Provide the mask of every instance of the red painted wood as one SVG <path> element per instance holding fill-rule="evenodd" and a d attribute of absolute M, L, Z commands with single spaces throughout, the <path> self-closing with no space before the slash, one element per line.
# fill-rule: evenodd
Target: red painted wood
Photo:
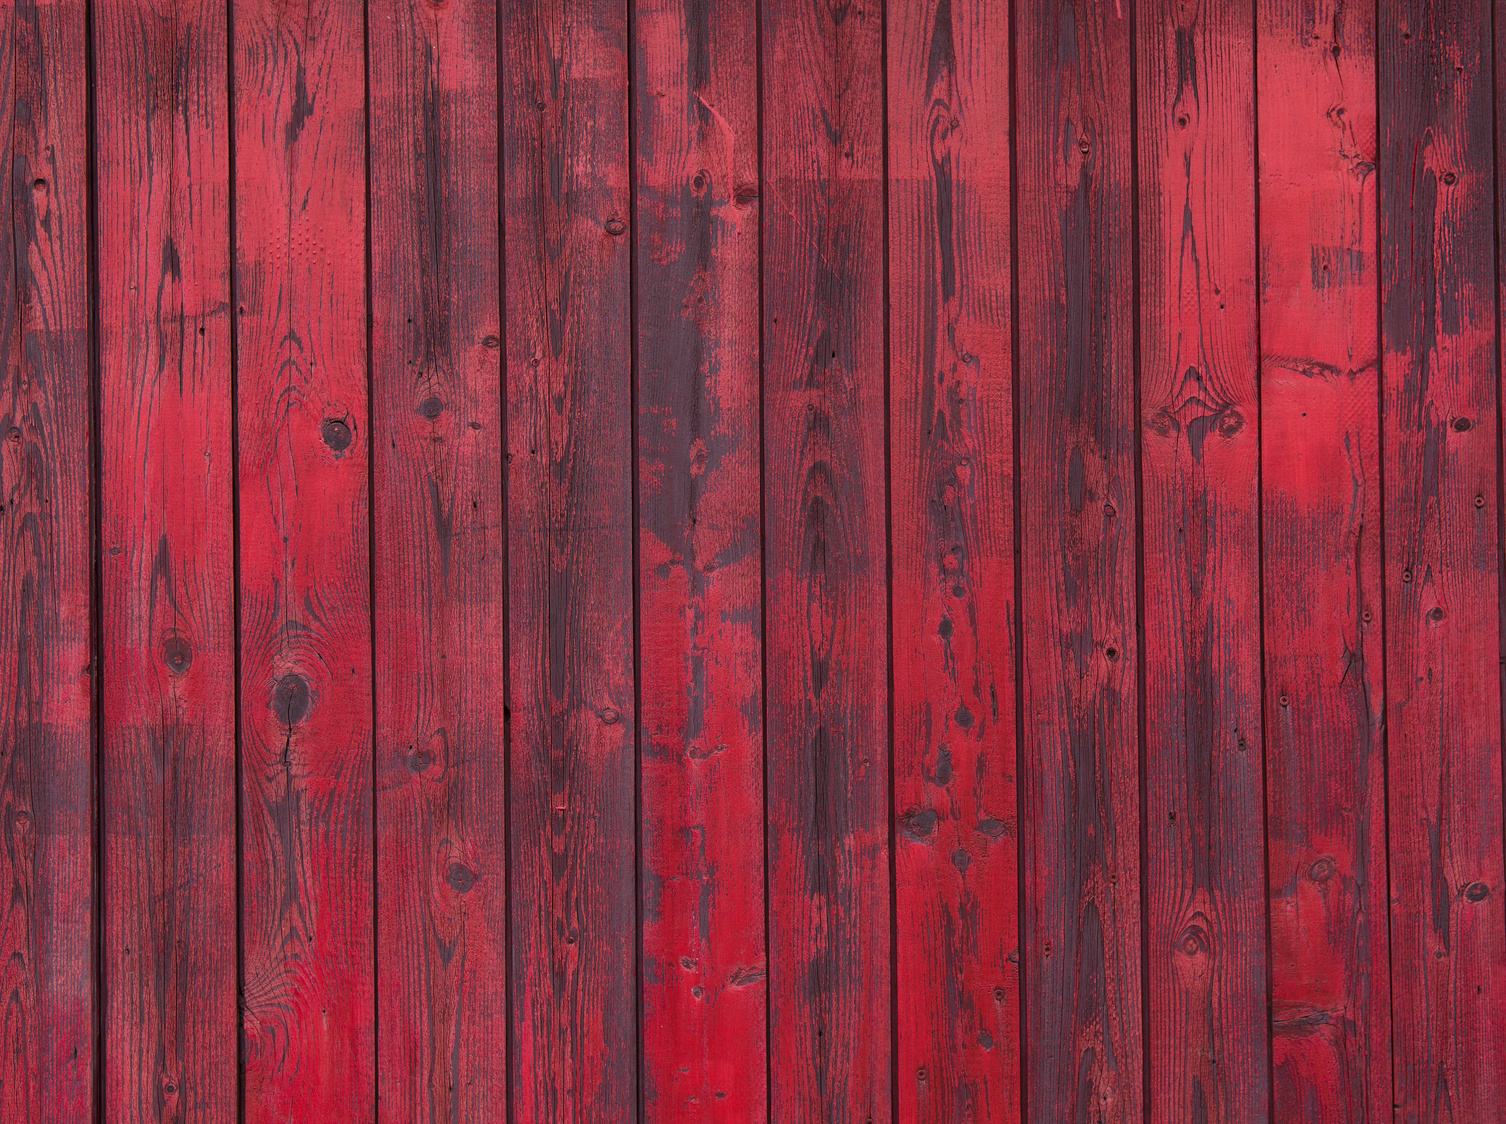
<path fill-rule="evenodd" d="M 101 793 L 103 807 L 104 1119 L 111 1121 L 236 1121 L 238 1088 L 234 557 L 229 192 L 230 134 L 225 5 L 217 0 L 186 0 L 164 12 L 138 0 L 102 0 L 94 10 L 100 426 Z"/>
<path fill-rule="evenodd" d="M 505 518 L 503 505 L 499 251 L 496 8 L 492 0 L 460 0 L 437 7 L 426 0 L 383 0 L 368 7 L 370 82 L 374 596 L 376 714 L 378 1103 L 380 1119 L 396 1122 L 485 1122 L 505 1118 L 507 1101 L 507 894 L 505 820 Z"/>
<path fill-rule="evenodd" d="M 506 0 L 502 30 L 510 662 L 514 1120 L 632 1119 L 637 1101 L 635 882 L 635 735 L 630 268 L 626 8 L 608 0 Z"/>
<path fill-rule="evenodd" d="M 1492 50 L 1488 5 L 1470 1 L 1387 0 L 1379 9 L 1378 34 L 1385 568 L 1386 692 L 1389 769 L 1394 1115 L 1400 1121 L 1493 1119 L 1506 1092 L 1506 918 L 1503 914 L 1499 601 L 1499 402 L 1494 301 Z"/>
<path fill-rule="evenodd" d="M 969 1 L 916 0 L 889 8 L 888 69 L 891 516 L 893 561 L 894 745 L 898 1021 L 899 1119 L 1003 1121 L 1020 1118 L 1018 862 L 1014 621 L 1013 453 L 1009 153 L 1009 7 Z"/>
<path fill-rule="evenodd" d="M 646 0 L 636 6 L 633 33 L 637 187 L 635 225 L 641 659 L 641 710 L 642 1118 L 655 1121 L 760 1120 L 767 1116 L 764 884 L 759 408 L 759 247 L 756 7 L 735 2 Z"/>
<path fill-rule="evenodd" d="M 0 72 L 8 95 L 0 99 L 11 232 L 0 255 L 0 356 L 6 376 L 0 402 L 0 542 L 0 882 L 0 1119 L 17 1124 L 88 1118 L 94 1107 L 94 1041 L 93 742 L 91 642 L 91 363 L 88 258 L 87 103 L 85 9 L 82 3 L 17 0 L 0 11 Z"/>
<path fill-rule="evenodd" d="M 374 1111 L 372 748 L 365 262 L 365 136 L 362 17 L 358 8 L 315 0 L 235 0 L 233 22 L 240 577 L 244 1118 L 249 1122 L 368 1120 Z"/>
<path fill-rule="evenodd" d="M 1033 0 L 1018 7 L 1018 107 L 1021 522 L 1024 580 L 1024 853 L 1028 1106 L 1033 1120 L 1143 1121 L 1138 650 L 1136 631 L 1136 559 L 1133 122 L 1123 86 L 1133 72 L 1131 24 L 1120 4 Z"/>
<path fill-rule="evenodd" d="M 890 1121 L 893 1109 L 891 1087 L 888 632 L 885 507 L 884 158 L 881 9 L 766 0 L 762 11 L 764 239 L 763 251 L 764 461 L 768 875 L 769 879 L 771 1100 L 775 1120 Z"/>
<path fill-rule="evenodd" d="M 1383 718 L 1377 301 L 1375 39 L 1374 10 L 1321 0 L 1261 0 L 1258 6 L 1263 521 L 1273 1096 L 1273 1119 L 1376 1120 L 1389 1114 L 1391 1088 Z"/>
<path fill-rule="evenodd" d="M 1269 1065 L 1259 577 L 1259 446 L 1253 16 L 1248 2 L 1196 7 L 1163 0 L 1137 9 L 1138 118 L 1145 691 L 1144 779 L 1146 833 L 1149 1111 L 1156 1120 L 1230 1122 L 1264 1118 L 1269 1110 Z"/>

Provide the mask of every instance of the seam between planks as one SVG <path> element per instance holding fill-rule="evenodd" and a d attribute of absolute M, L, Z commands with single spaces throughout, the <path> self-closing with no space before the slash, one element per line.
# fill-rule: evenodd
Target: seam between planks
<path fill-rule="evenodd" d="M 229 294 L 229 328 L 230 498 L 232 517 L 232 572 L 233 774 L 235 883 L 236 1045 L 236 1121 L 245 1120 L 245 1043 L 244 1022 L 245 1000 L 244 909 L 243 856 L 242 627 L 242 584 L 239 417 L 239 276 L 236 263 L 237 202 L 235 42 L 234 1 L 225 0 L 227 163 L 227 278 Z"/>
<path fill-rule="evenodd" d="M 1129 52 L 1132 70 L 1129 85 L 1130 117 L 1131 238 L 1132 318 L 1133 453 L 1135 504 L 1135 533 L 1136 725 L 1139 819 L 1140 1008 L 1142 1055 L 1142 1113 L 1146 1120 L 1152 1119 L 1152 1050 L 1147 1043 L 1150 1025 L 1149 829 L 1147 811 L 1147 683 L 1146 666 L 1144 524 L 1142 327 L 1141 276 L 1139 102 L 1138 95 L 1139 51 L 1138 2 L 1129 4 Z"/>
<path fill-rule="evenodd" d="M 95 4 L 85 3 L 84 25 L 85 50 L 86 182 L 85 234 L 89 341 L 87 351 L 89 358 L 90 463 L 89 471 L 90 629 L 92 751 L 90 821 L 93 834 L 91 877 L 90 941 L 94 994 L 91 1006 L 93 1049 L 90 1080 L 93 1093 L 91 1114 L 95 1124 L 105 1124 L 105 1006 L 106 986 L 103 923 L 106 913 L 104 906 L 105 848 L 104 814 L 103 613 L 100 555 L 102 540 L 102 382 L 97 180 L 98 138 L 96 105 L 97 78 L 94 32 Z"/>
<path fill-rule="evenodd" d="M 880 114 L 882 186 L 881 219 L 882 240 L 883 366 L 883 437 L 885 502 L 884 509 L 886 607 L 887 769 L 887 872 L 889 883 L 889 1018 L 890 1040 L 889 1063 L 891 1119 L 900 1106 L 899 956 L 896 816 L 897 758 L 895 735 L 894 579 L 892 435 L 891 302 L 890 152 L 888 47 L 889 43 L 889 5 L 885 3 L 880 10 Z"/>
<path fill-rule="evenodd" d="M 1016 925 L 1016 984 L 1018 991 L 1018 1077 L 1020 1121 L 1029 1121 L 1028 959 L 1025 953 L 1026 928 L 1023 923 L 1027 893 L 1025 833 L 1020 824 L 1025 757 L 1024 637 L 1023 622 L 1023 577 L 1022 478 L 1019 263 L 1018 58 L 1016 27 L 1018 4 L 1012 0 L 1009 6 L 1009 117 L 1010 333 L 1011 363 L 1010 392 L 1011 410 L 1013 601 L 1012 613 L 1015 707 Z"/>
<path fill-rule="evenodd" d="M 374 270 L 372 216 L 372 119 L 371 100 L 370 3 L 362 2 L 362 19 L 364 190 L 363 203 L 365 210 L 364 234 L 365 346 L 367 478 L 368 652 L 370 663 L 370 688 L 371 732 L 369 742 L 369 764 L 371 791 L 370 820 L 372 848 L 371 879 L 372 1082 L 372 1124 L 379 1124 L 381 1117 L 380 1095 L 381 1083 L 381 1006 L 379 870 L 380 864 L 379 808 L 381 803 L 378 773 L 377 739 L 379 730 L 380 666 L 377 656 L 377 512 L 375 466 L 377 457 L 374 370 Z"/>

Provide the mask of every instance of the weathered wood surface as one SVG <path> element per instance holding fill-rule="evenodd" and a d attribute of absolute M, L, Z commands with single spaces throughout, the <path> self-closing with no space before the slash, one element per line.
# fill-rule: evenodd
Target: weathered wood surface
<path fill-rule="evenodd" d="M 1391 1110 L 1391 1044 L 1386 852 L 1379 402 L 1375 29 L 1373 9 L 1319 0 L 1258 0 L 1257 9 L 1261 311 L 1262 488 L 1269 891 L 1273 1119 L 1382 1120 Z"/>
<path fill-rule="evenodd" d="M 1137 642 L 1136 537 L 1133 120 L 1124 90 L 1134 73 L 1130 23 L 1113 3 L 1034 0 L 1018 9 L 1016 138 L 1018 151 L 1021 506 L 1018 529 L 1025 582 L 1023 609 L 1022 861 L 1027 885 L 1023 906 L 1027 1103 L 1034 1119 L 1137 1122 L 1144 1119 L 1142 1061 L 1139 709 L 1140 646 Z"/>
<path fill-rule="evenodd" d="M 1484 1121 L 1506 1084 L 1506 876 L 1502 860 L 1503 506 L 1506 20 L 1484 0 L 1236 0 L 1220 5 L 1104 0 L 18 0 L 0 7 L 12 238 L 1 253 L 0 574 L 0 1118 L 21 1122 L 970 1121 Z"/>
<path fill-rule="evenodd" d="M 221 1124 L 239 1119 L 237 1055 L 225 1046 L 238 1037 L 236 814 L 236 724 L 229 151 L 231 143 L 225 5 L 221 0 L 192 0 L 162 13 L 140 0 L 112 0 L 94 8 L 98 296 L 101 687 L 101 847 L 107 891 L 103 898 L 104 1120 L 117 1121 L 193 1120 Z"/>
<path fill-rule="evenodd" d="M 1019 1113 L 1020 1001 L 1016 750 L 1012 372 L 1010 222 L 1010 23 L 1008 6 L 929 0 L 894 7 L 888 25 L 891 550 L 893 559 L 895 959 L 900 1120 L 1014 1119 Z"/>
<path fill-rule="evenodd" d="M 365 88 L 360 10 L 331 0 L 233 0 L 234 251 L 239 547 L 242 1096 L 246 1121 L 335 1121 L 369 1118 L 375 1110 L 371 596 L 369 554 Z"/>
<path fill-rule="evenodd" d="M 632 48 L 636 122 L 634 248 L 636 266 L 637 428 L 640 675 L 640 867 L 643 1119 L 654 1121 L 746 1120 L 767 1117 L 767 965 L 764 934 L 762 591 L 761 525 L 757 7 L 735 0 L 693 4 L 656 0 L 637 7 Z"/>
<path fill-rule="evenodd" d="M 507 924 L 505 682 L 506 527 L 502 490 L 502 369 L 499 252 L 496 7 L 492 0 L 460 0 L 437 8 L 426 0 L 388 0 L 368 6 L 370 68 L 370 228 L 372 295 L 372 414 L 376 757 L 378 1104 L 380 1120 L 399 1123 L 499 1120 L 507 1107 Z"/>

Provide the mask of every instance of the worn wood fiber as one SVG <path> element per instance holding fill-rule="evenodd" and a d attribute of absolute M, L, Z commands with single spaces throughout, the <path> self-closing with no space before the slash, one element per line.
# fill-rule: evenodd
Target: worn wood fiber
<path fill-rule="evenodd" d="M 878 6 L 763 0 L 763 338 L 764 538 L 768 784 L 767 794 L 771 1099 L 773 1118 L 857 1123 L 892 1119 L 889 688 L 885 457 L 883 21 Z"/>
<path fill-rule="evenodd" d="M 767 966 L 764 943 L 762 588 L 760 521 L 758 104 L 756 6 L 720 0 L 689 4 L 655 0 L 637 5 L 633 30 L 636 208 L 634 220 L 637 367 L 639 612 L 641 644 L 640 904 L 642 920 L 642 1119 L 655 1121 L 749 1120 L 767 1117 Z"/>
<path fill-rule="evenodd" d="M 112 0 L 94 7 L 99 334 L 101 695 L 104 1036 L 103 1111 L 105 1121 L 196 1121 L 223 1124 L 238 1120 L 235 658 L 229 151 L 230 122 L 225 5 L 217 0 L 187 0 L 163 12 L 137 0 Z"/>
<path fill-rule="evenodd" d="M 8 138 L 3 155 L 11 234 L 0 251 L 0 354 L 5 378 L 0 403 L 0 744 L 0 1087 L 0 1119 L 27 1123 L 90 1117 L 95 1105 L 95 942 L 99 917 L 95 890 L 93 590 L 91 492 L 92 353 L 90 323 L 87 38 L 83 3 L 17 0 L 0 10 L 0 122 Z"/>
<path fill-rule="evenodd" d="M 1257 5 L 1258 69 L 1264 611 L 1273 1118 L 1363 1122 L 1388 1115 L 1391 1092 L 1381 577 L 1376 125 L 1374 9 L 1306 0 L 1262 0 Z"/>
<path fill-rule="evenodd" d="M 424 0 L 383 0 L 368 7 L 371 292 L 372 296 L 372 412 L 376 758 L 378 1105 L 380 1119 L 396 1122 L 484 1122 L 504 1117 L 507 1104 L 507 916 L 505 704 L 506 525 L 502 486 L 502 364 L 499 253 L 496 8 L 492 0 L 459 0 L 438 7 Z"/>
<path fill-rule="evenodd" d="M 1492 49 L 1488 7 L 1471 1 L 1386 0 L 1378 15 L 1381 356 L 1383 387 L 1384 570 L 1393 1041 L 1395 1118 L 1402 1121 L 1489 1119 L 1506 1091 L 1506 916 L 1503 912 L 1499 599 L 1500 407 L 1492 218 Z"/>
<path fill-rule="evenodd" d="M 511 850 L 513 1110 L 516 1120 L 632 1119 L 638 1099 L 635 945 L 635 736 L 630 259 L 631 190 L 627 124 L 628 32 L 625 6 L 610 0 L 506 0 L 503 19 L 502 122 L 505 282 Z"/>
<path fill-rule="evenodd" d="M 1260 625 L 1259 431 L 1254 18 L 1249 2 L 1196 6 L 1158 0 L 1136 8 L 1140 280 L 1140 393 L 1143 509 L 1144 815 L 1146 826 L 1148 1111 L 1156 1120 L 1225 1123 L 1264 1118 L 1269 1111 L 1266 904 Z"/>
<path fill-rule="evenodd" d="M 925 0 L 891 7 L 888 24 L 891 497 L 893 572 L 895 884 L 899 1091 L 897 1118 L 914 1120 L 1013 1119 L 1019 1115 L 1019 960 L 1016 762 L 1012 365 L 1010 300 L 1009 17 L 1008 6 Z"/>
<path fill-rule="evenodd" d="M 1033 1 L 1019 5 L 1017 138 L 1021 235 L 1019 266 L 1021 501 L 1019 520 L 1026 598 L 1023 616 L 1023 834 L 1027 1101 L 1032 1117 L 1132 1122 L 1144 1119 L 1142 1071 L 1139 718 L 1140 645 L 1136 633 L 1136 550 L 1133 121 L 1123 89 L 1133 74 L 1131 24 L 1116 4 Z"/>
<path fill-rule="evenodd" d="M 366 142 L 361 11 L 326 0 L 234 0 L 233 21 L 236 366 L 240 576 L 241 980 L 244 1120 L 328 1122 L 370 1118 L 375 1111 L 371 647 L 366 340 Z"/>

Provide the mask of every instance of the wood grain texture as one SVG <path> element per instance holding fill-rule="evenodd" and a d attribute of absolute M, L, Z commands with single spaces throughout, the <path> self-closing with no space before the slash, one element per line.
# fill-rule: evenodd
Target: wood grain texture
<path fill-rule="evenodd" d="M 1022 492 L 1020 528 L 1027 599 L 1023 622 L 1025 954 L 1028 1106 L 1033 1119 L 1133 1122 L 1143 1120 L 1140 845 L 1136 591 L 1133 119 L 1123 89 L 1133 73 L 1131 25 L 1122 5 L 1033 0 L 1019 6 L 1018 100 L 1020 408 Z"/>
<path fill-rule="evenodd" d="M 1395 1118 L 1401 1122 L 1493 1119 L 1506 1092 L 1506 917 L 1503 913 L 1499 600 L 1499 404 L 1492 216 L 1494 193 L 1491 21 L 1487 5 L 1473 0 L 1388 0 L 1379 8 L 1380 171 L 1386 687 L 1389 772 L 1392 986 Z"/>
<path fill-rule="evenodd" d="M 893 583 L 895 862 L 899 1120 L 1017 1120 L 1020 1110 L 1018 859 L 1014 629 L 1013 425 L 1010 267 L 1009 6 L 962 0 L 917 0 L 891 6 L 888 15 L 890 442 Z"/>
<path fill-rule="evenodd" d="M 635 896 L 635 730 L 630 263 L 626 8 L 615 0 L 507 0 L 504 8 L 503 111 L 511 746 L 514 1118 L 542 1122 L 631 1119 L 637 1104 Z"/>
<path fill-rule="evenodd" d="M 727 0 L 646 0 L 635 7 L 633 38 L 637 194 L 634 226 L 637 346 L 639 609 L 641 628 L 641 756 L 640 873 L 642 929 L 642 1118 L 653 1121 L 753 1120 L 767 1117 L 766 970 L 764 939 L 763 770 L 759 416 L 759 218 L 756 6 Z"/>
<path fill-rule="evenodd" d="M 233 46 L 240 570 L 244 1118 L 249 1122 L 367 1120 L 374 1112 L 372 745 L 365 262 L 365 96 L 362 13 L 353 6 L 319 0 L 236 0 L 233 9 Z"/>
<path fill-rule="evenodd" d="M 184 0 L 163 10 L 141 0 L 105 0 L 94 7 L 100 393 L 101 796 L 103 807 L 104 1119 L 110 1121 L 196 1121 L 217 1124 L 238 1120 L 235 661 L 229 178 L 230 128 L 225 5 L 219 0 Z"/>
<path fill-rule="evenodd" d="M 5 152 L 11 234 L 0 254 L 0 277 L 6 286 L 0 316 L 5 381 L 0 406 L 0 543 L 4 544 L 0 586 L 0 888 L 0 1118 L 17 1124 L 89 1117 L 94 1107 L 94 845 L 91 515 L 91 371 L 88 240 L 86 33 L 84 4 L 17 1 L 0 11 L 0 71 L 8 95 L 0 99 L 0 123 L 9 139 Z"/>
<path fill-rule="evenodd" d="M 774 1119 L 858 1124 L 891 1119 L 888 644 L 885 458 L 883 19 L 877 4 L 765 0 L 762 8 L 764 239 L 763 254 L 764 460 L 768 861 L 769 865 L 771 1102 Z"/>
<path fill-rule="evenodd" d="M 486 1122 L 505 1118 L 507 1102 L 507 916 L 505 718 L 506 525 L 503 508 L 496 13 L 494 0 L 379 0 L 368 7 L 373 337 L 372 398 L 377 847 L 378 1117 L 395 1122 Z"/>
<path fill-rule="evenodd" d="M 1254 56 L 1254 15 L 1246 0 L 1211 7 L 1159 0 L 1137 9 L 1144 604 L 1146 856 L 1150 1111 L 1156 1120 L 1225 1123 L 1265 1117 L 1269 1107 L 1260 625 Z"/>
<path fill-rule="evenodd" d="M 1355 1122 L 1385 1118 L 1391 1094 L 1381 603 L 1376 133 L 1374 9 L 1328 0 L 1260 0 L 1257 6 L 1262 393 L 1262 476 L 1273 1093 L 1272 1118 Z"/>

